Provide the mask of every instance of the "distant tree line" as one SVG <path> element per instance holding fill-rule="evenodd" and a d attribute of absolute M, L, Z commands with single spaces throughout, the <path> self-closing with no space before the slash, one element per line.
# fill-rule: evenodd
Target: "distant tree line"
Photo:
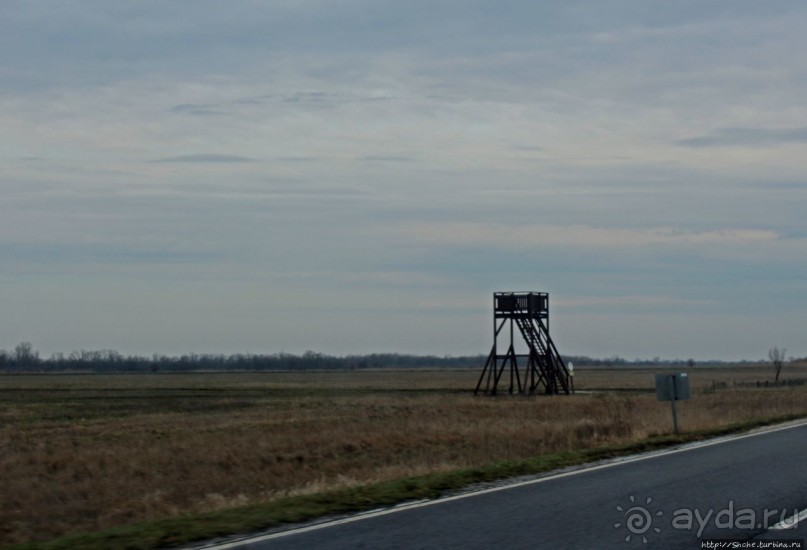
<path fill-rule="evenodd" d="M 575 366 L 596 367 L 636 367 L 683 368 L 691 368 L 696 366 L 715 366 L 728 364 L 727 362 L 718 360 L 696 360 L 691 358 L 687 359 L 664 359 L 659 357 L 655 357 L 651 359 L 644 359 L 640 358 L 629 360 L 616 355 L 603 358 L 594 358 L 586 356 L 564 356 L 564 360 L 568 362 L 572 361 Z M 758 364 L 760 361 L 735 361 L 730 364 Z"/>
<path fill-rule="evenodd" d="M 82 350 L 69 353 L 56 353 L 43 360 L 29 342 L 22 342 L 11 352 L 0 350 L 0 372 L 63 372 L 70 371 L 93 372 L 174 372 L 207 370 L 212 371 L 241 370 L 246 371 L 277 370 L 343 370 L 397 368 L 475 368 L 484 364 L 485 356 L 422 356 L 388 353 L 360 355 L 334 356 L 308 351 L 300 355 L 286 353 L 268 354 L 199 354 L 193 353 L 176 356 L 156 354 L 151 356 L 123 355 L 114 350 Z"/>
<path fill-rule="evenodd" d="M 237 370 L 241 371 L 288 370 L 343 370 L 401 368 L 481 368 L 487 359 L 486 355 L 455 356 L 415 355 L 384 353 L 360 355 L 335 356 L 309 351 L 299 355 L 286 353 L 266 354 L 201 354 L 191 353 L 178 356 L 155 354 L 151 356 L 123 355 L 114 350 L 86 350 L 74 351 L 68 354 L 56 353 L 44 360 L 30 342 L 21 342 L 10 352 L 0 348 L 0 372 L 151 372 L 216 371 Z M 691 359 L 664 360 L 659 358 L 627 360 L 617 356 L 602 358 L 593 358 L 585 356 L 563 356 L 566 362 L 573 362 L 576 367 L 644 367 L 685 368 L 695 366 L 696 362 Z M 698 366 L 714 366 L 726 363 L 719 361 L 698 361 Z M 741 363 L 758 364 L 755 360 Z"/>

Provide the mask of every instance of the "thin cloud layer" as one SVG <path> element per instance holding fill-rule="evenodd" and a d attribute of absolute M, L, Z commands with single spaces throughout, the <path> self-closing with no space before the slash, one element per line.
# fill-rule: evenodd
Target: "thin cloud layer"
<path fill-rule="evenodd" d="M 807 58 L 793 54 L 807 49 L 807 6 L 786 0 L 721 2 L 640 0 L 504 1 L 491 6 L 454 0 L 400 2 L 307 0 L 261 3 L 67 0 L 54 4 L 9 0 L 0 19 L 0 221 L 0 298 L 13 315 L 0 322 L 1 348 L 29 340 L 44 352 L 98 347 L 143 353 L 272 351 L 485 353 L 491 291 L 512 289 L 548 290 L 559 309 L 552 323 L 563 351 L 596 355 L 761 358 L 773 343 L 807 356 L 798 328 L 807 323 L 803 276 L 807 266 L 804 165 L 807 142 Z M 751 332 L 744 320 L 750 310 L 758 317 Z"/>
<path fill-rule="evenodd" d="M 708 135 L 690 138 L 677 141 L 679 145 L 696 148 L 705 147 L 721 147 L 732 146 L 755 147 L 761 146 L 766 147 L 789 143 L 807 143 L 807 127 L 795 128 L 772 129 L 768 128 L 720 128 Z"/>
<path fill-rule="evenodd" d="M 237 163 L 252 162 L 255 160 L 250 158 L 236 155 L 218 154 L 206 153 L 208 154 L 199 154 L 181 155 L 156 159 L 151 162 L 156 163 Z"/>
<path fill-rule="evenodd" d="M 779 237 L 774 231 L 749 229 L 723 229 L 715 231 L 690 231 L 666 227 L 637 229 L 593 227 L 582 225 L 516 225 L 473 223 L 429 223 L 410 226 L 403 229 L 403 233 L 411 239 L 436 245 L 446 245 L 484 247 L 513 247 L 517 248 L 542 247 L 609 248 L 639 248 L 657 246 L 698 246 L 702 245 L 717 246 L 757 245 L 777 241 Z"/>

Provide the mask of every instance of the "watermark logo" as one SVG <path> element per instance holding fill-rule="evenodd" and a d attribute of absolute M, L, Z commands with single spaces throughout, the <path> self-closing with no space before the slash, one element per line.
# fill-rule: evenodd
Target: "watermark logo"
<path fill-rule="evenodd" d="M 632 494 L 629 498 L 631 504 L 626 508 L 620 505 L 616 507 L 617 511 L 622 512 L 623 516 L 622 521 L 615 523 L 614 526 L 617 529 L 626 528 L 628 532 L 625 538 L 625 542 L 630 542 L 634 536 L 641 539 L 644 544 L 649 543 L 648 534 L 652 535 L 653 532 L 657 534 L 661 532 L 661 528 L 653 525 L 654 517 L 658 517 L 663 516 L 663 511 L 658 510 L 654 512 L 650 509 L 652 498 L 648 497 L 643 505 L 637 505 L 635 497 Z"/>
<path fill-rule="evenodd" d="M 620 521 L 614 522 L 614 528 L 627 530 L 624 541 L 640 540 L 646 545 L 653 536 L 661 533 L 663 529 L 670 529 L 694 532 L 699 539 L 706 533 L 746 531 L 781 531 L 797 527 L 799 522 L 807 518 L 807 511 L 776 509 L 757 510 L 749 507 L 741 508 L 732 500 L 728 500 L 725 507 L 704 509 L 694 508 L 677 508 L 667 515 L 648 497 L 642 504 L 631 494 L 629 504 L 616 506 L 616 510 L 621 514 Z"/>

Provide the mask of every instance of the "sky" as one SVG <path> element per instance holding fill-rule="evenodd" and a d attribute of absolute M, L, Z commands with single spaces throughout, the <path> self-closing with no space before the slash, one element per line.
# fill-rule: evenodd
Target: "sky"
<path fill-rule="evenodd" d="M 491 345 L 493 291 L 549 292 L 552 335 L 562 354 L 633 358 L 762 359 L 773 346 L 786 347 L 790 357 L 807 355 L 807 101 L 807 4 L 780 0 L 566 0 L 562 1 L 212 0 L 4 0 L 0 12 L 0 320 L 0 349 L 28 340 L 43 354 L 106 348 L 135 354 L 320 352 L 339 355 L 378 352 L 449 355 L 487 354 Z"/>

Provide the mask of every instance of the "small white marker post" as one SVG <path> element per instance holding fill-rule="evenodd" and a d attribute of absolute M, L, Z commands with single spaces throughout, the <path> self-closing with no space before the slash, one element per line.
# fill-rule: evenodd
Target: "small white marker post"
<path fill-rule="evenodd" d="M 572 362 L 570 361 L 567 368 L 568 368 L 570 380 L 571 392 L 574 393 L 574 366 Z"/>

